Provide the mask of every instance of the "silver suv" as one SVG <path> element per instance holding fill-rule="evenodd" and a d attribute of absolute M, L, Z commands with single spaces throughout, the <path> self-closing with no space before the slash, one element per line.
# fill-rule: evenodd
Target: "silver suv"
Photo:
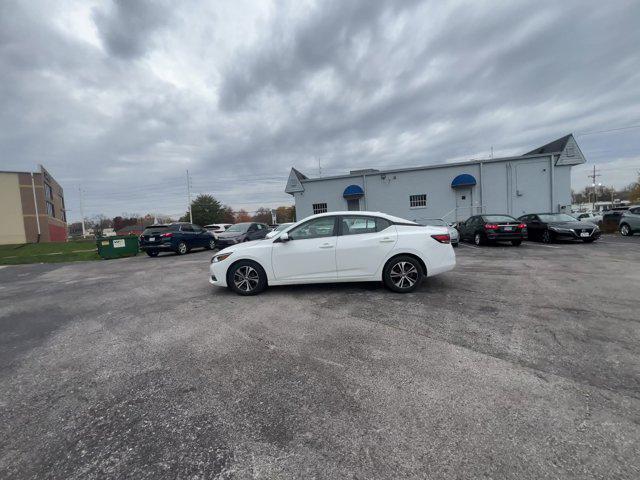
<path fill-rule="evenodd" d="M 619 222 L 619 229 L 620 233 L 624 236 L 630 236 L 636 233 L 640 233 L 640 206 L 632 206 L 621 215 Z"/>

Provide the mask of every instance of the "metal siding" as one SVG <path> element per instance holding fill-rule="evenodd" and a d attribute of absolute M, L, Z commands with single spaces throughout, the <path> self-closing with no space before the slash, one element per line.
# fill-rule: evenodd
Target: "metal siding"
<path fill-rule="evenodd" d="M 384 212 L 411 220 L 446 217 L 450 221 L 455 220 L 456 192 L 450 185 L 453 178 L 462 173 L 471 174 L 479 180 L 478 185 L 471 187 L 473 206 L 476 212 L 481 206 L 484 213 L 504 213 L 516 216 L 536 211 L 551 209 L 549 155 L 535 158 L 511 158 L 507 161 L 495 161 L 483 163 L 481 180 L 479 164 L 443 166 L 436 169 L 401 171 L 390 173 L 367 175 L 365 193 L 367 210 Z M 351 184 L 362 185 L 362 175 L 303 182 L 305 192 L 294 194 L 298 220 L 312 214 L 312 204 L 326 202 L 329 211 L 347 210 L 347 202 L 342 196 L 344 189 Z M 570 167 L 555 167 L 554 210 L 561 204 L 570 203 Z M 427 193 L 427 207 L 414 209 L 409 207 L 409 195 Z M 522 195 L 518 196 L 515 190 L 522 190 Z"/>

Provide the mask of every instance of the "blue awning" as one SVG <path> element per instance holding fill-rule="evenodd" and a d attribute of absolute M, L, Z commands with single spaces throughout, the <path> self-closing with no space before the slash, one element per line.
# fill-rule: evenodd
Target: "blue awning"
<path fill-rule="evenodd" d="M 353 184 L 355 185 L 350 185 L 345 189 L 343 193 L 343 197 L 347 199 L 356 199 L 360 198 L 364 196 L 364 192 L 362 188 L 358 185 Z"/>
<path fill-rule="evenodd" d="M 454 178 L 451 184 L 451 188 L 454 188 L 466 186 L 473 186 L 477 184 L 475 177 L 469 174 L 460 174 Z"/>

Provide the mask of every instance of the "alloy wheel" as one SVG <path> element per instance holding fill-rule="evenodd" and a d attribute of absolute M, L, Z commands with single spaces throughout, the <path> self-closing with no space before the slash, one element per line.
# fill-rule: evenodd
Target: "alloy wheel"
<path fill-rule="evenodd" d="M 215 245 L 215 240 L 211 240 L 209 243 L 209 248 L 213 250 L 215 248 L 216 244 Z"/>
<path fill-rule="evenodd" d="M 417 268 L 409 262 L 402 261 L 395 264 L 390 271 L 390 276 L 392 281 L 395 286 L 402 289 L 412 287 L 417 282 L 419 275 Z"/>
<path fill-rule="evenodd" d="M 542 240 L 545 243 L 550 243 L 551 241 L 551 236 L 549 231 L 547 230 L 543 231 Z"/>
<path fill-rule="evenodd" d="M 628 225 L 624 224 L 620 227 L 620 233 L 624 236 L 628 236 L 630 233 L 630 228 Z"/>
<path fill-rule="evenodd" d="M 474 237 L 474 243 L 479 246 L 482 242 L 482 239 L 481 234 L 477 233 L 476 233 Z"/>
<path fill-rule="evenodd" d="M 240 267 L 235 271 L 233 280 L 236 287 L 240 290 L 246 292 L 250 292 L 255 289 L 258 285 L 259 281 L 259 275 L 257 271 L 253 267 L 246 265 Z"/>
<path fill-rule="evenodd" d="M 185 243 L 181 242 L 178 246 L 178 252 L 181 254 L 186 254 L 187 250 L 187 246 Z"/>

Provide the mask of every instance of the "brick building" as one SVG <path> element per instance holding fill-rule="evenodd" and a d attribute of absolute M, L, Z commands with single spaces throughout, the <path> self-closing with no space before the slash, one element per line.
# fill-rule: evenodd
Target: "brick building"
<path fill-rule="evenodd" d="M 67 227 L 63 189 L 40 164 L 40 172 L 18 172 L 0 171 L 0 244 L 13 244 L 43 242 L 63 242 L 67 240 Z"/>

